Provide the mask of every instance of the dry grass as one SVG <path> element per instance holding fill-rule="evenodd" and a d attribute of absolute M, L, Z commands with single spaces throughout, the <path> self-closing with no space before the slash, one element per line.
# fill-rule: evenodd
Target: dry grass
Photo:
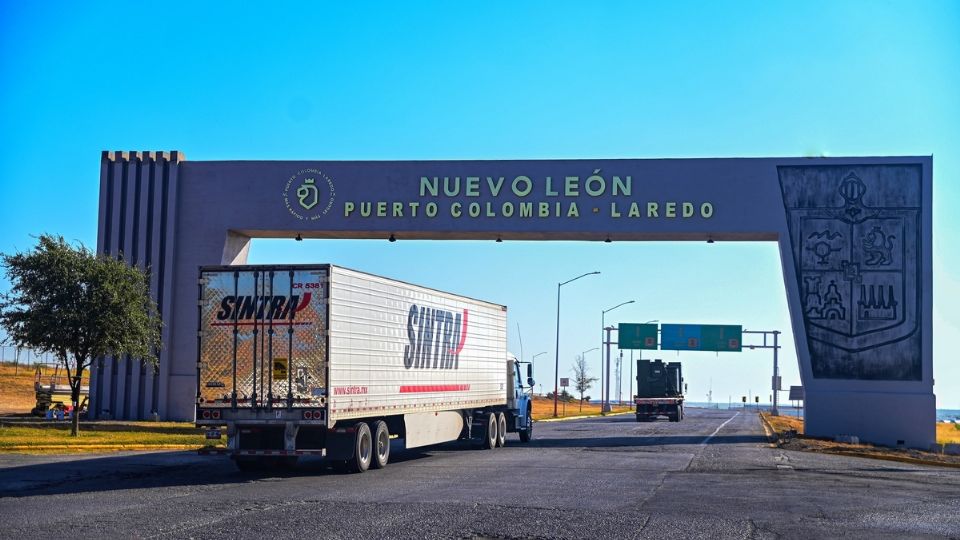
<path fill-rule="evenodd" d="M 869 444 L 854 444 L 840 443 L 827 439 L 810 438 L 803 436 L 803 421 L 795 417 L 785 416 L 771 416 L 765 413 L 761 413 L 775 431 L 780 435 L 779 446 L 785 449 L 835 454 L 887 460 L 910 463 L 943 465 L 953 467 L 960 467 L 960 456 L 953 456 L 913 449 L 901 449 L 876 446 Z M 938 443 L 951 442 L 942 438 L 942 424 L 938 424 Z M 783 435 L 793 429 L 799 437 L 784 437 Z M 954 429 L 952 425 L 948 427 L 960 434 L 960 430 Z"/>
<path fill-rule="evenodd" d="M 0 414 L 28 414 L 36 404 L 34 385 L 34 371 L 32 366 L 20 366 L 17 370 L 13 364 L 0 364 Z"/>
<path fill-rule="evenodd" d="M 782 433 L 793 429 L 798 434 L 803 434 L 803 419 L 791 416 L 771 416 L 767 414 L 763 414 L 775 431 Z"/>
<path fill-rule="evenodd" d="M 788 416 L 774 416 L 764 415 L 775 430 L 781 433 L 792 429 L 802 436 L 803 433 L 803 420 L 799 418 Z M 960 443 L 960 424 L 942 422 L 938 422 L 936 426 L 936 432 L 937 442 L 941 444 L 956 443 Z"/>
<path fill-rule="evenodd" d="M 35 377 L 35 366 L 25 365 L 16 366 L 11 363 L 1 363 L 0 368 L 0 415 L 21 414 L 29 414 L 36 404 L 36 398 L 34 385 Z M 44 368 L 42 382 L 49 383 L 49 376 L 53 373 L 52 369 Z M 88 377 L 84 377 L 83 385 L 89 384 Z"/>
<path fill-rule="evenodd" d="M 589 415 L 595 415 L 600 413 L 601 405 L 592 403 L 584 403 L 581 409 L 578 399 L 567 403 L 558 402 L 558 417 L 569 417 Z M 534 420 L 548 419 L 553 417 L 554 404 L 553 400 L 542 397 L 535 396 L 533 400 L 533 409 L 532 414 Z M 612 412 L 624 412 L 632 410 L 632 407 L 628 405 L 622 406 L 612 405 Z"/>
<path fill-rule="evenodd" d="M 937 424 L 937 442 L 943 444 L 953 443 L 956 444 L 960 444 L 960 424 L 941 422 Z"/>

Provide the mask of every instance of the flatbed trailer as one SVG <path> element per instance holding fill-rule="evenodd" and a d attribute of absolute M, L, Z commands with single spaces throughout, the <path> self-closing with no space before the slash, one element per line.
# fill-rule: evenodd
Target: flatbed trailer
<path fill-rule="evenodd" d="M 683 397 L 676 398 L 635 398 L 636 412 L 637 422 L 652 421 L 661 416 L 666 416 L 672 422 L 679 422 L 683 417 Z"/>

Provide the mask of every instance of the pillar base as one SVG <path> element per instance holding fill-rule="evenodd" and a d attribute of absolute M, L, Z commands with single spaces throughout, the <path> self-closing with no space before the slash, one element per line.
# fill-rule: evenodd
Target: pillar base
<path fill-rule="evenodd" d="M 934 393 L 907 394 L 903 393 L 818 391 L 807 390 L 805 394 L 804 431 L 808 436 L 833 438 L 839 435 L 855 435 L 862 441 L 888 446 L 903 446 L 927 450 L 936 440 L 936 406 Z"/>

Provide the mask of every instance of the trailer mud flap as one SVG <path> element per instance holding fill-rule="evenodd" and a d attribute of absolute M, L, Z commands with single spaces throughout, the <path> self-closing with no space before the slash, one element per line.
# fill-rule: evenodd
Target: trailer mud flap
<path fill-rule="evenodd" d="M 352 426 L 347 428 L 337 428 L 328 431 L 326 447 L 327 457 L 336 460 L 347 460 L 353 458 L 355 450 L 355 446 L 354 441 L 356 429 Z"/>

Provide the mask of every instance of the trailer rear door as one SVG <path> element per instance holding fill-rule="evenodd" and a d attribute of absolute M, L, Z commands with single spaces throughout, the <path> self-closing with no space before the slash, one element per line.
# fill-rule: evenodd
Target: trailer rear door
<path fill-rule="evenodd" d="M 286 407 L 317 407 L 325 405 L 327 390 L 327 308 L 329 271 L 327 267 L 282 267 L 232 268 L 219 267 L 201 270 L 199 284 L 198 407 L 229 407 L 259 409 Z"/>

